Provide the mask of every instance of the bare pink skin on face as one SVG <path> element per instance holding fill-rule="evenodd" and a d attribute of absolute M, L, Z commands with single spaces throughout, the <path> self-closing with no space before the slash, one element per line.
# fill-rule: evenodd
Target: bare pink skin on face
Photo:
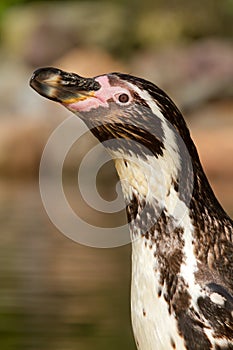
<path fill-rule="evenodd" d="M 109 107 L 108 99 L 112 99 L 119 104 L 121 103 L 117 100 L 119 95 L 124 93 L 128 94 L 129 98 L 129 103 L 132 99 L 132 98 L 128 90 L 125 88 L 118 86 L 112 86 L 109 84 L 109 80 L 107 76 L 105 75 L 103 76 L 97 77 L 95 80 L 99 82 L 101 86 L 101 87 L 98 91 L 94 92 L 93 96 L 88 96 L 86 99 L 75 102 L 74 103 L 66 104 L 65 105 L 68 109 L 74 112 L 74 111 L 81 112 L 87 112 L 91 110 L 91 109 L 95 109 L 101 106 L 102 107 Z"/>

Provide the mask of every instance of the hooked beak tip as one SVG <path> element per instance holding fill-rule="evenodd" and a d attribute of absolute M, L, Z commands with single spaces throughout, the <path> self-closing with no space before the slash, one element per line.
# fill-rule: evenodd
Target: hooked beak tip
<path fill-rule="evenodd" d="M 47 67 L 45 68 L 40 68 L 33 72 L 32 76 L 30 80 L 30 86 L 35 87 L 33 86 L 37 84 L 36 83 L 48 84 L 52 85 L 51 84 L 57 85 L 55 84 L 58 83 L 62 71 L 58 69 L 51 67 Z"/>

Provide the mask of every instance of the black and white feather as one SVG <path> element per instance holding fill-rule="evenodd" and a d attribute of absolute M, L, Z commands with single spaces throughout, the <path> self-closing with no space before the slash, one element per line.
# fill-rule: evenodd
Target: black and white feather
<path fill-rule="evenodd" d="M 82 90 L 65 89 L 64 80 L 69 79 L 59 70 L 50 72 L 49 68 L 37 71 L 32 79 L 31 84 L 40 94 L 60 102 L 73 112 L 78 114 L 94 134 L 106 147 L 114 159 L 116 168 L 121 181 L 132 240 L 132 274 L 131 305 L 133 329 L 138 350 L 208 350 L 212 349 L 221 350 L 233 349 L 233 223 L 218 202 L 203 171 L 196 149 L 181 113 L 167 95 L 155 85 L 145 80 L 124 74 L 114 73 L 105 75 L 88 80 L 89 86 L 96 85 L 92 93 L 83 90 L 83 85 L 79 81 L 77 86 L 82 86 Z"/>

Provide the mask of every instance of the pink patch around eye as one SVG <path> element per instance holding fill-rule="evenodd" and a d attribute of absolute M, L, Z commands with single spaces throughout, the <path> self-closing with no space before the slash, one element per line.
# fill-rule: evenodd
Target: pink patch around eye
<path fill-rule="evenodd" d="M 87 97 L 85 100 L 81 100 L 67 105 L 67 108 L 73 111 L 86 112 L 90 111 L 91 109 L 95 109 L 101 106 L 102 107 L 108 107 L 109 105 L 108 100 L 110 99 L 114 99 L 115 96 L 119 96 L 119 94 L 122 94 L 127 93 L 128 95 L 128 91 L 122 87 L 112 86 L 109 84 L 109 80 L 107 76 L 101 76 L 96 78 L 96 82 L 97 81 L 101 84 L 101 88 L 97 91 L 95 92 L 93 97 Z"/>
<path fill-rule="evenodd" d="M 112 98 L 115 99 L 114 97 L 118 96 L 121 94 L 129 94 L 127 90 L 121 87 L 117 86 L 112 86 L 109 84 L 109 80 L 107 76 L 101 76 L 95 79 L 101 84 L 101 89 L 96 92 L 95 95 L 96 97 L 105 103 L 107 103 L 107 99 L 108 100 Z"/>

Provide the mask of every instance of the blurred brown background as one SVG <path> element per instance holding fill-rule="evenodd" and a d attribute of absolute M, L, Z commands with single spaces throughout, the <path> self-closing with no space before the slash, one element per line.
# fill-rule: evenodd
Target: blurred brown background
<path fill-rule="evenodd" d="M 91 76 L 113 71 L 121 71 L 147 78 L 166 90 L 183 112 L 199 151 L 205 169 L 217 196 L 229 214 L 233 216 L 233 137 L 233 4 L 232 0 L 198 2 L 194 1 L 132 1 L 40 1 L 10 1 L 1 1 L 0 10 L 0 101 L 1 105 L 0 124 L 0 221 L 1 225 L 0 258 L 0 348 L 4 350 L 19 349 L 42 350 L 135 349 L 131 331 L 129 307 L 130 246 L 111 249 L 95 249 L 77 244 L 62 235 L 51 223 L 43 207 L 39 193 L 38 172 L 42 151 L 51 133 L 69 114 L 65 109 L 42 98 L 29 88 L 28 82 L 34 69 L 43 66 L 55 66 L 87 76 Z M 95 142 L 91 135 L 86 135 L 84 141 L 73 148 L 66 162 L 64 171 L 65 185 L 72 194 L 71 200 L 76 210 L 81 209 L 88 223 L 94 217 L 99 225 L 126 221 L 123 213 L 116 218 L 98 216 L 93 210 L 84 207 L 76 190 L 76 180 L 78 165 L 83 155 Z M 110 200 L 115 197 L 114 187 L 117 180 L 112 164 L 108 164 L 99 178 L 99 187 L 103 196 Z"/>

